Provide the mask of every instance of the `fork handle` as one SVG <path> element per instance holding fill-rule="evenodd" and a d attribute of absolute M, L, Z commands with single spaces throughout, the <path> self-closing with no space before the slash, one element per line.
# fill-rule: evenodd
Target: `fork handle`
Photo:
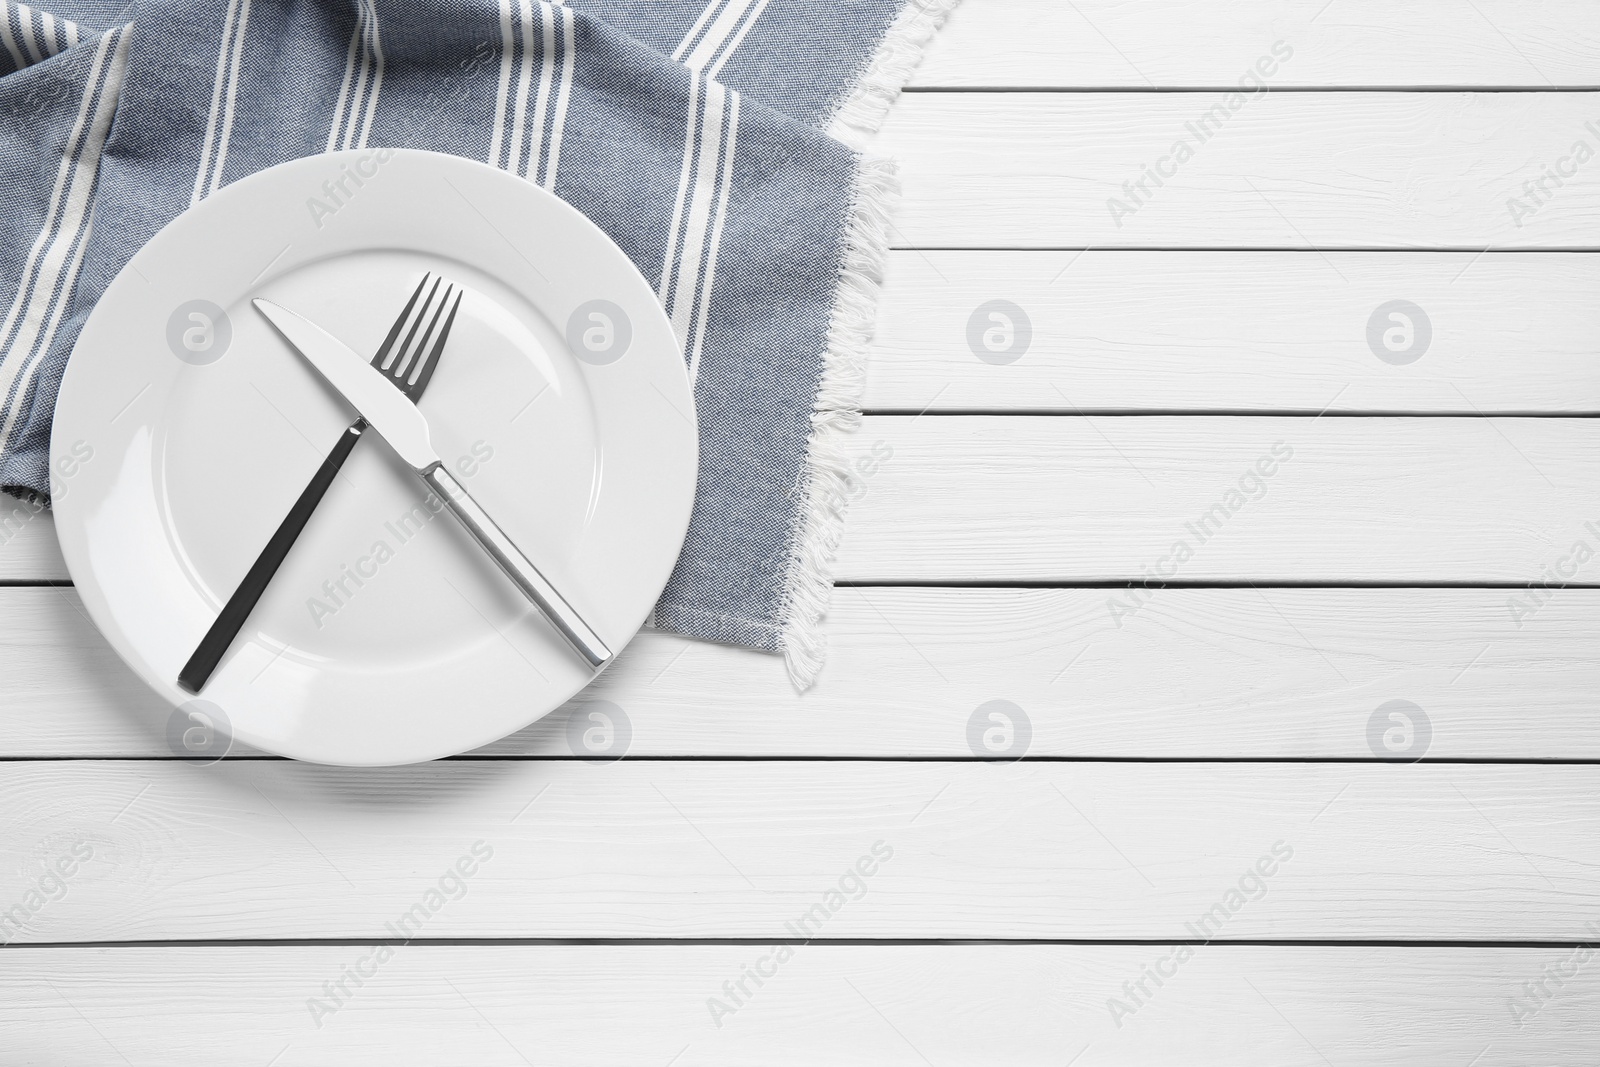
<path fill-rule="evenodd" d="M 351 452 L 366 426 L 365 421 L 357 419 L 341 436 L 234 592 L 178 676 L 180 687 L 193 694 L 198 694 L 215 670 Z"/>
<path fill-rule="evenodd" d="M 574 649 L 596 670 L 611 660 L 613 653 L 537 568 L 441 464 L 436 463 L 420 473 L 424 480 L 437 491 L 455 515 L 502 570 L 539 609 Z"/>

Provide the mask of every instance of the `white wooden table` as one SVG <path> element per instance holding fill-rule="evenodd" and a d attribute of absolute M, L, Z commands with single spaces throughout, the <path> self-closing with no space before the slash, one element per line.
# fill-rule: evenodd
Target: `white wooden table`
<path fill-rule="evenodd" d="M 1600 554 L 1600 159 L 1573 160 L 1575 141 L 1600 150 L 1600 7 L 1590 2 L 967 0 L 881 135 L 906 177 L 862 434 L 863 469 L 831 618 L 832 657 L 816 690 L 796 697 L 775 659 L 646 633 L 578 707 L 612 701 L 632 722 L 628 759 L 602 764 L 571 758 L 561 714 L 469 757 L 389 771 L 336 770 L 249 755 L 197 768 L 168 757 L 164 714 L 83 618 L 44 518 L 17 506 L 0 532 L 0 907 L 38 902 L 0 956 L 0 1062 L 8 1064 L 929 1064 L 1594 1064 L 1600 1048 L 1600 877 Z M 980 359 L 968 342 L 968 318 L 993 299 L 1024 310 L 1032 341 L 1011 363 Z M 1182 162 L 1170 148 L 1249 70 L 1270 68 L 1271 93 L 1242 100 Z M 977 761 L 970 737 L 1008 744 L 1003 724 L 973 712 L 998 699 L 1020 708 L 1030 732 L 1023 762 Z M 1158 163 L 1169 172 L 1114 223 L 1107 201 Z M 1382 313 L 1373 347 L 1368 320 L 1397 299 L 1422 309 L 1429 339 Z M 417 939 L 380 952 L 398 922 Z"/>

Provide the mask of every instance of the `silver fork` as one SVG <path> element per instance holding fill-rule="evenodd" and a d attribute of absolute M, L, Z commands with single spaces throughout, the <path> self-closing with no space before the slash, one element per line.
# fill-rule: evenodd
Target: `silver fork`
<path fill-rule="evenodd" d="M 199 693 L 220 662 L 366 428 L 364 420 L 357 419 L 340 438 L 247 573 L 178 676 L 179 686 L 191 693 Z M 430 272 L 424 275 L 397 318 L 370 364 L 384 373 L 414 403 L 420 400 L 430 381 L 450 333 L 464 291 Z"/>
<path fill-rule="evenodd" d="M 371 362 L 372 366 L 388 374 L 396 386 L 415 404 L 420 399 L 431 378 L 452 327 L 463 293 L 456 286 L 429 272 L 422 279 Z M 412 308 L 431 278 L 433 283 L 415 317 L 411 317 Z M 394 343 L 409 319 L 410 328 L 397 348 Z M 413 343 L 425 318 L 429 320 L 420 340 Z M 445 286 L 443 296 L 436 304 L 433 300 L 441 284 Z M 445 316 L 442 328 L 438 327 L 441 316 Z"/>

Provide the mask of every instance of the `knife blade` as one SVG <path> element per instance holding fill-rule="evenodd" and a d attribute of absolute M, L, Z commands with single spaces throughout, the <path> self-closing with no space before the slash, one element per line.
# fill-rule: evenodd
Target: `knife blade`
<path fill-rule="evenodd" d="M 591 668 L 597 669 L 612 659 L 612 651 L 483 508 L 447 470 L 432 444 L 427 420 L 420 410 L 360 355 L 313 322 L 271 301 L 255 298 L 253 305 L 293 347 L 430 488 L 435 490 L 478 543 Z"/>

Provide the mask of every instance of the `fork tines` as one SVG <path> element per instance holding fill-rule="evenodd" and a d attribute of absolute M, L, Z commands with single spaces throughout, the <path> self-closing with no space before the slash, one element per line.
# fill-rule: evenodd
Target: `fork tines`
<path fill-rule="evenodd" d="M 421 394 L 433 372 L 450 332 L 464 291 L 429 271 L 423 276 L 371 362 L 374 367 L 389 375 L 401 390 L 414 399 Z M 397 346 L 396 341 L 409 322 L 404 338 Z"/>

